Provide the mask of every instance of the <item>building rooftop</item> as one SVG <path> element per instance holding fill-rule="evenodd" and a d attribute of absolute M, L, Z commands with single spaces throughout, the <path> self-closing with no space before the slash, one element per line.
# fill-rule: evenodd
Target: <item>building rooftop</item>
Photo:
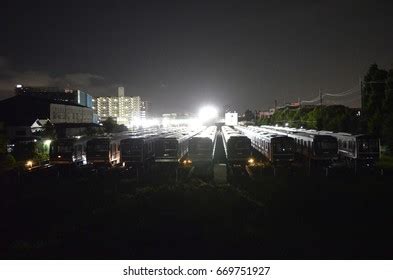
<path fill-rule="evenodd" d="M 50 104 L 58 104 L 75 106 L 80 107 L 86 107 L 80 105 L 68 102 L 58 101 L 28 96 L 22 95 L 19 95 L 6 99 L 0 101 L 0 120 L 8 125 L 14 125 L 19 126 L 30 125 L 34 123 L 37 119 L 48 119 L 50 116 Z"/>

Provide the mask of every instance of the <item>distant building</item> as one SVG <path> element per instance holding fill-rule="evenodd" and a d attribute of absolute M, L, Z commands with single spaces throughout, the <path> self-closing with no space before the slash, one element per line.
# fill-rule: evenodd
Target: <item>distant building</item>
<path fill-rule="evenodd" d="M 92 101 L 92 96 L 80 90 L 68 89 L 62 89 L 55 87 L 26 87 L 22 85 L 17 85 L 15 88 L 15 94 L 19 96 L 19 95 L 28 96 L 47 99 L 54 101 L 68 102 L 72 104 L 84 106 L 90 108 L 93 106 Z"/>
<path fill-rule="evenodd" d="M 141 101 L 140 116 L 141 119 L 146 119 L 151 117 L 151 103 L 148 101 Z"/>
<path fill-rule="evenodd" d="M 267 111 L 260 111 L 258 112 L 258 116 L 259 118 L 263 118 L 265 117 L 270 118 L 270 116 L 272 116 L 276 110 L 275 108 L 271 108 Z"/>
<path fill-rule="evenodd" d="M 229 112 L 225 113 L 225 125 L 230 126 L 234 126 L 238 125 L 238 113 L 234 112 Z"/>
<path fill-rule="evenodd" d="M 94 118 L 93 109 L 83 106 L 70 104 L 69 102 L 57 101 L 44 98 L 39 98 L 32 96 L 22 94 L 0 101 L 0 122 L 4 123 L 6 133 L 9 139 L 17 137 L 31 136 L 32 133 L 38 131 L 48 121 L 56 126 L 60 124 L 68 124 L 71 126 L 76 126 L 86 127 L 92 125 L 96 125 L 94 122 Z"/>
<path fill-rule="evenodd" d="M 125 96 L 124 91 L 124 87 L 118 87 L 118 96 L 111 96 L 97 97 L 93 99 L 93 110 L 97 113 L 99 118 L 103 121 L 110 117 L 112 118 L 119 124 L 129 125 L 133 121 L 139 119 L 141 114 L 141 100 L 140 96 L 135 96 L 131 97 Z"/>

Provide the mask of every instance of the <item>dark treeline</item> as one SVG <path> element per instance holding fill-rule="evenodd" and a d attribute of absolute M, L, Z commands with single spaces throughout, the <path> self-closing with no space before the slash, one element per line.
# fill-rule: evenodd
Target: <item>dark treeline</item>
<path fill-rule="evenodd" d="M 378 68 L 377 64 L 372 64 L 363 80 L 362 117 L 361 127 L 362 131 L 377 135 L 381 137 L 382 141 L 388 148 L 390 152 L 393 152 L 393 68 L 388 71 Z"/>
<path fill-rule="evenodd" d="M 287 108 L 279 109 L 270 117 L 260 118 L 258 124 L 281 125 L 289 124 L 287 126 L 300 128 L 300 127 L 312 129 L 339 131 L 356 133 L 360 127 L 360 122 L 359 109 L 350 108 L 340 105 L 336 105 L 332 106 L 307 106 L 295 109 Z"/>
<path fill-rule="evenodd" d="M 379 136 L 382 142 L 387 148 L 389 152 L 393 152 L 393 69 L 388 70 L 380 69 L 377 64 L 371 65 L 362 82 L 362 106 L 361 110 L 354 108 L 349 108 L 342 105 L 326 106 L 306 106 L 294 109 L 290 107 L 279 109 L 270 117 L 263 117 L 257 120 L 257 124 L 283 125 L 287 124 L 292 127 L 301 127 L 322 130 L 329 130 L 339 132 L 362 133 L 367 133 Z"/>

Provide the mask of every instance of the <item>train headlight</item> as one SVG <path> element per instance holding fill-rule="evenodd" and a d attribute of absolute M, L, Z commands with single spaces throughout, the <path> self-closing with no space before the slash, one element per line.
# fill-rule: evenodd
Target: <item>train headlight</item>
<path fill-rule="evenodd" d="M 193 162 L 191 160 L 187 160 L 187 163 L 190 164 Z"/>
<path fill-rule="evenodd" d="M 56 156 L 60 159 L 61 157 L 61 155 Z"/>
<path fill-rule="evenodd" d="M 254 165 L 255 161 L 253 158 L 249 158 L 247 162 L 248 162 L 248 164 L 252 165 L 253 163 Z"/>

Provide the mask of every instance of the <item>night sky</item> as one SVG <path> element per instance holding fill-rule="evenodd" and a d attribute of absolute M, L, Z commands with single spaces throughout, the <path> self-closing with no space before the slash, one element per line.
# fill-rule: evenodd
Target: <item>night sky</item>
<path fill-rule="evenodd" d="M 12 96 L 15 84 L 62 86 L 87 90 L 93 95 L 115 95 L 117 85 L 125 86 L 127 95 L 139 95 L 151 101 L 155 112 L 172 112 L 193 111 L 200 105 L 212 103 L 220 107 L 227 104 L 240 111 L 251 109 L 265 109 L 273 105 L 275 98 L 280 103 L 300 99 L 310 99 L 317 95 L 319 88 L 331 92 L 339 92 L 356 86 L 370 64 L 375 62 L 385 68 L 391 68 L 393 61 L 393 1 L 238 1 L 234 2 L 190 1 L 106 1 L 102 4 L 97 2 L 64 1 L 60 4 L 55 1 L 12 1 L 8 3 L 2 2 L 0 13 L 0 99 Z"/>

